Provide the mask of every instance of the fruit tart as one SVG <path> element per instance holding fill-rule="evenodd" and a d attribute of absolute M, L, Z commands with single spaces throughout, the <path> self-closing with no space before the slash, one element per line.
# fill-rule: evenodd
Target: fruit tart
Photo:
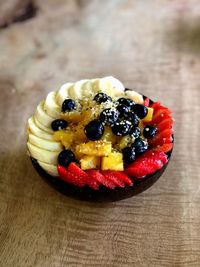
<path fill-rule="evenodd" d="M 28 139 L 27 144 L 28 152 L 36 171 L 58 190 L 65 194 L 81 199 L 95 201 L 113 201 L 133 196 L 143 191 L 152 185 L 161 175 L 165 169 L 170 159 L 173 146 L 173 125 L 174 121 L 170 110 L 158 102 L 154 102 L 148 98 L 132 90 L 125 88 L 121 82 L 113 77 L 106 77 L 99 79 L 83 80 L 73 83 L 66 83 L 57 91 L 50 92 L 44 101 L 39 102 L 34 114 L 28 121 Z"/>

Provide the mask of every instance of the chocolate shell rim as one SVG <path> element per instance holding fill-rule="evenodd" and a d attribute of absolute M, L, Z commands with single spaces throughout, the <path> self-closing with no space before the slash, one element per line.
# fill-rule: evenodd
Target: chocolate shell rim
<path fill-rule="evenodd" d="M 94 202 L 112 202 L 124 199 L 129 198 L 142 192 L 146 190 L 154 184 L 158 180 L 165 170 L 169 162 L 170 158 L 168 156 L 168 162 L 160 169 L 154 173 L 134 182 L 133 186 L 126 186 L 123 188 L 118 187 L 114 189 L 109 189 L 102 185 L 100 186 L 98 190 L 94 190 L 87 186 L 81 188 L 71 185 L 57 177 L 49 175 L 44 169 L 42 169 L 35 159 L 31 158 L 32 163 L 34 167 L 41 177 L 56 190 L 65 195 L 76 199 Z"/>

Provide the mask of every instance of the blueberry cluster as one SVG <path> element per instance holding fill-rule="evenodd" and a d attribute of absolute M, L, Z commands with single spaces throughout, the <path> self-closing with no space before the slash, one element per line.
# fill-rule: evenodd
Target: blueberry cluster
<path fill-rule="evenodd" d="M 131 135 L 136 138 L 140 136 L 141 133 L 139 127 L 138 129 L 139 120 L 144 118 L 147 114 L 148 110 L 145 106 L 139 104 L 135 104 L 135 102 L 130 99 L 126 98 L 119 98 L 116 103 L 116 108 L 108 108 L 102 111 L 100 115 L 98 120 L 95 119 L 85 126 L 85 133 L 89 140 L 100 140 L 104 132 L 104 126 L 106 125 L 111 127 L 113 133 L 117 136 L 122 136 Z M 98 93 L 93 99 L 99 104 L 109 101 L 112 102 L 112 98 L 104 93 Z"/>

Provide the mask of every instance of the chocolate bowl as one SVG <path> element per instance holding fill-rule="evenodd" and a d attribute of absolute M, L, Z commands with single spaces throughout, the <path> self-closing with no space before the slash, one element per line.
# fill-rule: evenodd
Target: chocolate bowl
<path fill-rule="evenodd" d="M 101 184 L 98 190 L 94 190 L 87 186 L 81 187 L 74 186 L 64 181 L 60 178 L 49 175 L 45 170 L 41 168 L 36 159 L 31 157 L 32 164 L 41 177 L 47 182 L 54 188 L 65 195 L 72 197 L 76 199 L 94 202 L 109 202 L 116 201 L 131 197 L 140 193 L 144 191 L 150 187 L 158 180 L 165 170 L 168 164 L 171 157 L 172 150 L 166 153 L 168 157 L 168 161 L 163 167 L 152 174 L 148 175 L 141 179 L 135 180 L 133 186 L 126 186 L 122 188 L 109 189 Z M 150 99 L 150 104 L 154 103 Z M 143 96 L 144 100 L 147 97 Z M 130 89 L 125 89 L 128 90 Z"/>
<path fill-rule="evenodd" d="M 131 197 L 140 193 L 144 191 L 150 187 L 158 180 L 165 170 L 170 160 L 172 151 L 167 153 L 168 155 L 168 162 L 159 170 L 154 173 L 134 182 L 133 186 L 127 186 L 123 188 L 108 189 L 104 186 L 100 186 L 99 190 L 94 190 L 86 186 L 82 187 L 84 188 L 79 188 L 71 185 L 65 182 L 58 177 L 54 177 L 45 172 L 40 166 L 35 159 L 31 158 L 32 163 L 34 167 L 41 177 L 46 181 L 54 188 L 58 191 L 68 196 L 72 197 L 76 199 L 94 202 L 111 202 L 120 200 Z"/>

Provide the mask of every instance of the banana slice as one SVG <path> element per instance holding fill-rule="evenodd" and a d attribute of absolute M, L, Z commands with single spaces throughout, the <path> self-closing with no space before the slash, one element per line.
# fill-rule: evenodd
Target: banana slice
<path fill-rule="evenodd" d="M 52 140 L 52 141 L 54 140 L 53 135 L 46 132 L 38 127 L 35 122 L 32 116 L 31 118 L 29 118 L 28 122 L 28 126 L 30 130 L 34 135 L 46 140 Z"/>
<path fill-rule="evenodd" d="M 47 96 L 44 104 L 44 112 L 45 110 L 47 114 L 52 117 L 56 119 L 58 119 L 60 117 L 61 109 L 59 105 L 57 104 L 56 99 L 56 92 L 52 91 L 54 92 L 50 92 Z"/>
<path fill-rule="evenodd" d="M 45 163 L 56 165 L 57 165 L 58 161 L 57 163 L 58 156 L 60 152 L 57 152 L 45 150 L 34 145 L 32 145 L 28 140 L 27 144 L 29 151 L 32 157 L 37 160 L 41 161 Z"/>
<path fill-rule="evenodd" d="M 83 90 L 84 84 L 89 80 L 81 80 L 77 82 L 69 89 L 69 94 L 72 99 L 82 99 L 84 95 L 83 94 Z"/>
<path fill-rule="evenodd" d="M 73 85 L 73 83 L 65 83 L 65 84 L 61 86 L 61 87 L 57 93 L 56 96 L 56 100 L 59 106 L 60 106 L 61 108 L 62 104 L 66 98 L 70 98 L 69 94 L 69 90 Z"/>
<path fill-rule="evenodd" d="M 93 99 L 96 94 L 95 90 L 93 90 L 93 81 L 91 80 L 89 80 L 85 82 L 82 88 L 82 94 L 83 98 L 88 98 Z M 95 81 L 94 82 L 95 84 Z"/>
<path fill-rule="evenodd" d="M 42 125 L 46 126 L 46 127 L 51 129 L 51 124 L 54 119 L 54 118 L 46 114 L 47 113 L 43 110 L 44 102 L 43 100 L 37 107 L 36 111 L 34 117 L 35 115 L 35 117 Z"/>
<path fill-rule="evenodd" d="M 34 114 L 33 118 L 35 122 L 35 123 L 37 126 L 38 127 L 42 130 L 50 134 L 53 134 L 54 132 L 52 129 L 48 128 L 42 124 L 38 121 L 35 115 Z"/>
<path fill-rule="evenodd" d="M 45 140 L 36 136 L 32 134 L 29 134 L 29 138 L 28 140 L 31 144 L 43 149 L 50 151 L 59 151 L 59 152 L 63 150 L 63 147 L 60 142 L 53 141 L 47 140 Z"/>
<path fill-rule="evenodd" d="M 122 83 L 117 79 L 111 76 L 107 77 L 104 78 L 100 79 L 99 80 L 99 85 L 98 83 L 99 91 L 102 92 L 103 92 L 112 97 L 116 97 L 124 93 L 124 87 Z"/>
<path fill-rule="evenodd" d="M 38 163 L 46 172 L 52 176 L 60 176 L 58 175 L 57 166 L 55 165 L 53 165 L 42 162 L 38 160 L 37 163 L 38 161 Z"/>
<path fill-rule="evenodd" d="M 133 100 L 134 102 L 138 104 L 142 104 L 144 103 L 143 96 L 140 94 L 132 90 L 129 90 L 125 92 L 125 96 Z"/>

